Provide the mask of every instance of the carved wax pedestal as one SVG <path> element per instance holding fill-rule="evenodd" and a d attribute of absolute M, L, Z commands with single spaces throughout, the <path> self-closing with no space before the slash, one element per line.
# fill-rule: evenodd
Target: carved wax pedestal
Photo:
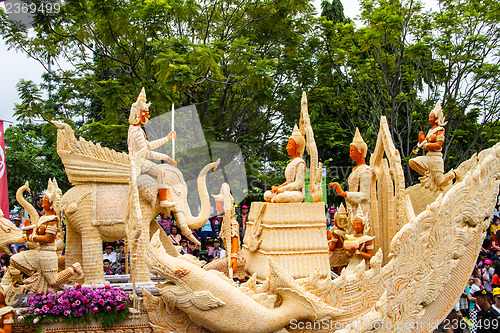
<path fill-rule="evenodd" d="M 326 278 L 330 276 L 329 256 L 327 243 L 324 207 L 324 203 L 320 202 L 314 203 L 278 203 L 254 202 L 251 207 L 242 251 L 247 263 L 246 270 L 251 275 L 256 272 L 258 280 L 264 280 L 268 274 L 268 257 L 295 279 L 307 277 L 318 269 L 319 277 Z"/>

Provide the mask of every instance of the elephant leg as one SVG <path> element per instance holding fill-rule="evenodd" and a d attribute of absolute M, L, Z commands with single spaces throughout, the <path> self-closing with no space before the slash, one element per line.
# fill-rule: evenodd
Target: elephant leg
<path fill-rule="evenodd" d="M 136 247 L 135 254 L 135 267 L 132 278 L 135 279 L 136 283 L 146 282 L 151 282 L 149 270 L 146 263 L 146 259 L 147 247 L 149 242 L 150 236 L 150 227 L 152 223 L 157 223 L 154 221 L 154 217 L 151 217 L 151 214 L 143 214 L 143 222 L 142 231 Z M 134 260 L 134 254 L 131 252 L 131 260 Z M 132 268 L 132 262 L 131 265 Z"/>
<path fill-rule="evenodd" d="M 68 268 L 77 262 L 82 264 L 82 239 L 73 226 L 72 223 L 67 223 L 66 228 L 66 240 L 65 263 L 65 267 Z"/>
<path fill-rule="evenodd" d="M 86 284 L 100 284 L 104 283 L 103 257 L 102 244 L 102 239 L 97 229 L 86 229 L 82 234 L 82 265 L 84 273 L 84 279 Z"/>

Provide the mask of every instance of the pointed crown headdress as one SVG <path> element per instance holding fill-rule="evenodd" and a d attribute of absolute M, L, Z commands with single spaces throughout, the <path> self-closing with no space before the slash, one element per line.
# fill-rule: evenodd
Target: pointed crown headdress
<path fill-rule="evenodd" d="M 352 220 L 352 222 L 356 221 L 356 220 L 361 222 L 363 224 L 364 228 L 364 233 L 366 234 L 369 229 L 368 217 L 366 216 L 365 218 L 361 205 L 358 205 L 358 207 L 355 215 Z"/>
<path fill-rule="evenodd" d="M 365 158 L 367 153 L 367 145 L 364 141 L 360 133 L 358 128 L 356 126 L 356 130 L 354 138 L 351 144 L 350 145 L 354 146 L 358 151 L 360 154 L 362 151 L 362 149 L 364 149 L 363 154 L 363 158 Z"/>
<path fill-rule="evenodd" d="M 299 153 L 301 158 L 303 154 L 305 146 L 305 140 L 299 129 L 297 125 L 295 125 L 293 131 L 292 136 L 291 134 L 290 139 L 293 139 L 296 144 L 299 145 Z"/>
<path fill-rule="evenodd" d="M 429 113 L 432 114 L 434 114 L 436 117 L 436 121 L 439 126 L 444 126 L 448 123 L 445 120 L 445 118 L 442 109 L 441 103 L 442 102 L 438 101 L 435 106 L 433 110 Z"/>
<path fill-rule="evenodd" d="M 348 223 L 347 218 L 347 213 L 344 205 L 341 203 L 340 207 L 334 215 L 334 220 L 337 224 L 338 227 L 343 229 L 347 228 Z"/>
<path fill-rule="evenodd" d="M 57 182 L 55 178 L 48 180 L 48 185 L 46 191 L 44 192 L 44 196 L 48 198 L 49 202 L 51 203 L 51 207 L 56 211 L 59 211 L 61 199 L 62 197 L 62 192 L 58 186 Z"/>
<path fill-rule="evenodd" d="M 135 103 L 132 104 L 130 112 L 129 121 L 130 124 L 135 125 L 139 123 L 140 121 L 140 111 L 143 110 L 148 110 L 151 103 L 147 103 L 146 95 L 144 87 L 143 87 Z"/>

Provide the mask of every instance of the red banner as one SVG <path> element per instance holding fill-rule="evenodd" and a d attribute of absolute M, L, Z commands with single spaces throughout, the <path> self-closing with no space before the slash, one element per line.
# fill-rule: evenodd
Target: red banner
<path fill-rule="evenodd" d="M 4 122 L 0 120 L 0 207 L 3 212 L 5 218 L 9 219 L 9 201 L 8 190 L 7 175 L 5 153 L 4 130 Z"/>

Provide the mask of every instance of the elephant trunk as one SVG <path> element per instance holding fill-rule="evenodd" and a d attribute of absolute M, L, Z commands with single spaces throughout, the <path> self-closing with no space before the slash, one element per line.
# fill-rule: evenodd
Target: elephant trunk
<path fill-rule="evenodd" d="M 201 208 L 198 216 L 194 217 L 190 214 L 186 216 L 186 220 L 187 226 L 191 229 L 197 229 L 202 227 L 206 222 L 210 216 L 210 201 L 208 192 L 206 184 L 206 175 L 211 168 L 214 172 L 220 163 L 220 158 L 215 162 L 211 163 L 207 165 L 201 170 L 197 180 L 198 190 L 200 200 L 201 204 Z"/>
<path fill-rule="evenodd" d="M 36 225 L 38 224 L 39 216 L 35 208 L 28 202 L 24 199 L 23 194 L 26 191 L 30 192 L 28 180 L 27 182 L 16 191 L 16 198 L 19 203 L 28 213 L 30 217 L 31 221 L 31 223 Z"/>

